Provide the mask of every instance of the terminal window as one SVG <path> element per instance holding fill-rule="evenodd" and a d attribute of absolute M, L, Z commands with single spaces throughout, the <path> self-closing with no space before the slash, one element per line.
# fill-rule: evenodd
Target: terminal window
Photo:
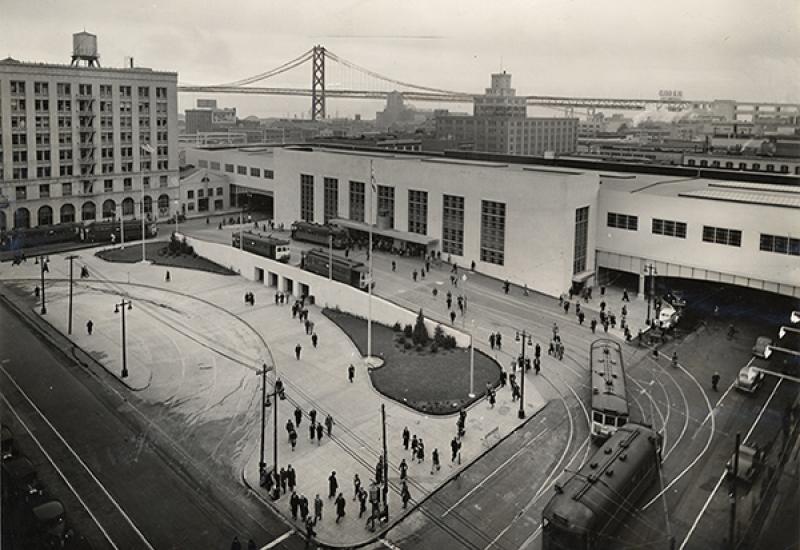
<path fill-rule="evenodd" d="M 378 216 L 388 218 L 388 224 L 389 228 L 394 228 L 394 212 L 395 204 L 394 187 L 382 185 L 378 185 L 377 200 L 377 210 Z"/>
<path fill-rule="evenodd" d="M 365 218 L 365 183 L 357 181 L 349 181 L 349 219 L 353 221 L 364 222 Z"/>
<path fill-rule="evenodd" d="M 225 164 L 225 172 L 232 173 L 234 172 L 234 165 L 232 164 Z"/>
<path fill-rule="evenodd" d="M 427 234 L 427 209 L 428 195 L 426 191 L 412 190 L 408 190 L 408 231 L 411 232 L 424 235 Z"/>
<path fill-rule="evenodd" d="M 237 165 L 237 174 L 242 175 L 247 175 L 247 167 L 245 166 Z"/>
<path fill-rule="evenodd" d="M 655 234 L 680 238 L 686 238 L 687 224 L 682 222 L 658 219 L 652 219 L 652 233 Z"/>
<path fill-rule="evenodd" d="M 445 253 L 463 256 L 464 224 L 464 196 L 443 195 L 442 236 L 442 251 Z"/>
<path fill-rule="evenodd" d="M 326 223 L 330 220 L 338 217 L 338 179 L 334 178 L 324 177 L 324 223 Z"/>
<path fill-rule="evenodd" d="M 255 177 L 261 177 L 261 169 L 257 167 L 250 167 L 250 176 Z"/>
<path fill-rule="evenodd" d="M 780 236 L 765 234 L 761 234 L 760 239 L 760 250 L 764 251 L 791 255 L 800 256 L 800 239 L 786 236 Z"/>
<path fill-rule="evenodd" d="M 274 179 L 274 171 L 272 170 L 264 169 L 263 172 L 263 177 L 266 179 Z"/>
<path fill-rule="evenodd" d="M 607 227 L 638 231 L 638 216 L 609 212 L 607 218 Z"/>
<path fill-rule="evenodd" d="M 481 208 L 481 226 L 480 257 L 481 261 L 500 265 L 504 265 L 504 247 L 505 225 L 506 207 L 505 203 L 483 200 Z"/>
<path fill-rule="evenodd" d="M 575 226 L 574 258 L 573 263 L 573 274 L 580 273 L 586 270 L 588 241 L 589 211 L 589 206 L 576 209 Z"/>
<path fill-rule="evenodd" d="M 314 177 L 311 175 L 301 174 L 300 203 L 301 213 L 300 211 L 302 221 L 313 222 L 314 220 Z"/>
<path fill-rule="evenodd" d="M 741 240 L 742 232 L 739 230 L 723 228 L 718 228 L 710 226 L 703 226 L 703 233 L 702 240 L 705 242 L 741 247 Z"/>

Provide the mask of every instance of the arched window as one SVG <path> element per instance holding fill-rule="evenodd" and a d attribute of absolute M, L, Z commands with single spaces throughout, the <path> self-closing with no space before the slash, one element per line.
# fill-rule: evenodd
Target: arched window
<path fill-rule="evenodd" d="M 116 205 L 115 201 L 111 199 L 107 199 L 102 206 L 102 219 L 110 218 L 114 218 L 116 214 Z"/>
<path fill-rule="evenodd" d="M 144 197 L 144 210 L 145 214 L 152 214 L 153 202 L 152 198 L 148 195 Z"/>
<path fill-rule="evenodd" d="M 63 205 L 60 209 L 60 223 L 68 223 L 75 222 L 75 207 L 71 204 L 68 203 Z"/>
<path fill-rule="evenodd" d="M 125 198 L 122 202 L 122 216 L 135 216 L 135 204 L 133 198 Z"/>
<path fill-rule="evenodd" d="M 39 208 L 37 216 L 37 225 L 41 226 L 44 225 L 53 225 L 53 211 L 51 207 L 46 205 Z"/>
<path fill-rule="evenodd" d="M 82 215 L 81 217 L 82 221 L 92 221 L 96 220 L 96 207 L 93 201 L 88 201 L 82 205 Z"/>
<path fill-rule="evenodd" d="M 158 201 L 159 217 L 166 216 L 169 214 L 169 197 L 166 193 L 159 196 Z"/>
<path fill-rule="evenodd" d="M 14 214 L 14 228 L 30 228 L 30 211 L 26 208 L 18 208 Z"/>

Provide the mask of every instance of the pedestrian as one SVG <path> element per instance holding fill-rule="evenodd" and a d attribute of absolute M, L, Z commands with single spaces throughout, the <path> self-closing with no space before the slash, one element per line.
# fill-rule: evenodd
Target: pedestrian
<path fill-rule="evenodd" d="M 293 520 L 297 520 L 297 518 L 299 507 L 299 497 L 295 491 L 292 491 L 290 498 L 290 506 L 292 518 Z"/>
<path fill-rule="evenodd" d="M 451 462 L 455 462 L 459 446 L 459 444 L 458 440 L 455 436 L 451 441 L 450 443 L 451 449 Z"/>
<path fill-rule="evenodd" d="M 311 441 L 315 440 L 316 427 L 314 423 L 313 422 L 309 424 L 309 436 Z"/>
<path fill-rule="evenodd" d="M 355 501 L 356 500 L 361 488 L 361 482 L 358 474 L 356 473 L 354 476 L 353 482 L 354 486 L 354 495 L 353 500 Z"/>
<path fill-rule="evenodd" d="M 297 316 L 298 310 L 298 305 L 296 301 L 292 306 L 292 316 L 294 320 Z"/>
<path fill-rule="evenodd" d="M 417 458 L 419 463 L 425 462 L 424 461 L 424 443 L 421 437 L 418 441 L 417 452 Z"/>
<path fill-rule="evenodd" d="M 241 550 L 241 544 L 237 536 L 234 536 L 234 538 L 231 545 L 231 550 Z M 114 236 L 112 233 L 112 239 Z M 112 240 L 112 245 L 113 243 L 113 239 Z"/>
<path fill-rule="evenodd" d="M 585 314 L 582 312 L 581 311 L 578 315 L 578 320 L 580 325 L 582 326 L 585 318 Z"/>
<path fill-rule="evenodd" d="M 318 492 L 315 497 L 314 504 L 314 522 L 322 520 L 323 516 L 323 502 Z"/>
<path fill-rule="evenodd" d="M 310 517 L 305 519 L 306 535 L 306 543 L 305 545 L 307 549 L 310 546 L 312 541 L 316 534 L 314 527 L 315 522 L 313 522 Z"/>
<path fill-rule="evenodd" d="M 719 372 L 715 372 L 712 376 L 712 388 L 714 392 L 718 391 L 718 385 L 720 378 Z"/>
<path fill-rule="evenodd" d="M 509 293 L 510 288 L 510 284 L 508 280 L 505 280 L 503 284 L 504 293 L 507 294 Z"/>
<path fill-rule="evenodd" d="M 438 450 L 439 449 L 435 448 L 432 453 L 432 467 L 431 474 L 434 474 L 435 471 L 439 471 L 440 469 L 440 462 Z"/>
<path fill-rule="evenodd" d="M 293 423 L 291 419 L 288 419 L 285 426 L 287 433 L 287 437 L 292 432 L 296 430 Z"/>
<path fill-rule="evenodd" d="M 603 328 L 605 333 L 608 333 L 609 326 L 609 322 L 606 320 L 603 324 Z"/>
<path fill-rule="evenodd" d="M 318 341 L 318 337 L 316 333 L 317 332 L 314 332 L 311 337 L 313 347 L 316 348 L 317 348 Z"/>
<path fill-rule="evenodd" d="M 434 298 L 438 295 L 438 289 L 434 287 L 432 290 L 432 294 Z"/>
<path fill-rule="evenodd" d="M 490 390 L 488 394 L 490 408 L 494 408 L 496 401 L 496 395 L 494 390 Z"/>
<path fill-rule="evenodd" d="M 408 452 L 410 440 L 410 431 L 409 431 L 407 426 L 405 426 L 402 435 L 404 449 Z"/>
<path fill-rule="evenodd" d="M 336 507 L 337 513 L 336 524 L 345 516 L 345 510 L 346 502 L 342 494 L 340 492 L 336 500 Z"/>
<path fill-rule="evenodd" d="M 451 324 L 454 324 L 456 316 L 456 312 L 455 311 L 451 311 L 450 314 Z"/>
<path fill-rule="evenodd" d="M 412 274 L 412 278 L 414 282 L 416 282 L 418 277 L 418 273 L 417 270 L 413 270 Z"/>
<path fill-rule="evenodd" d="M 533 363 L 533 367 L 536 375 L 538 375 L 539 374 L 541 369 L 540 364 L 540 359 L 539 357 L 535 357 Z"/>
<path fill-rule="evenodd" d="M 300 514 L 301 518 L 305 523 L 308 519 L 309 515 L 309 503 L 307 497 L 301 495 L 299 500 Z"/>
<path fill-rule="evenodd" d="M 446 300 L 446 304 L 449 311 L 452 307 L 452 297 L 449 295 L 448 296 Z"/>
<path fill-rule="evenodd" d="M 88 335 L 92 335 L 93 329 L 93 322 L 92 320 L 88 320 L 86 324 Z"/>
<path fill-rule="evenodd" d="M 502 350 L 502 337 L 500 333 L 498 332 L 495 337 L 495 342 L 498 350 Z"/>
<path fill-rule="evenodd" d="M 495 342 L 496 338 L 495 337 L 495 333 L 491 333 L 489 337 L 489 341 L 491 349 L 494 350 L 495 348 Z"/>
<path fill-rule="evenodd" d="M 302 419 L 303 415 L 302 416 L 302 411 L 299 406 L 295 408 L 294 413 L 295 423 L 298 428 L 301 424 Z"/>
<path fill-rule="evenodd" d="M 305 334 L 307 335 L 310 334 L 310 322 L 307 320 L 305 320 L 304 323 Z"/>
<path fill-rule="evenodd" d="M 338 481 L 336 477 L 336 472 L 333 470 L 328 479 L 329 483 L 329 498 L 334 498 L 338 489 Z"/>
<path fill-rule="evenodd" d="M 294 452 L 297 442 L 297 432 L 293 430 L 289 435 L 289 440 L 291 445 L 291 449 L 293 453 Z"/>
<path fill-rule="evenodd" d="M 628 293 L 626 289 L 623 289 L 622 301 L 627 302 L 631 301 L 629 299 Z"/>
<path fill-rule="evenodd" d="M 301 352 L 302 348 L 300 344 L 298 343 L 295 348 L 295 353 L 297 361 L 298 360 L 300 360 Z"/>
<path fill-rule="evenodd" d="M 406 478 L 407 474 L 408 466 L 406 461 L 404 457 L 399 465 L 400 475 L 400 479 L 403 480 Z"/>
<path fill-rule="evenodd" d="M 505 370 L 501 369 L 500 378 L 500 385 L 501 387 L 505 387 L 507 378 L 507 374 Z M 491 385 L 490 388 L 488 389 L 491 389 Z"/>
<path fill-rule="evenodd" d="M 166 282 L 170 282 L 171 280 L 170 272 L 167 269 L 165 276 L 165 280 Z"/>
<path fill-rule="evenodd" d="M 418 446 L 419 442 L 415 433 L 412 437 L 411 444 L 412 455 L 412 459 L 415 459 Z"/>
<path fill-rule="evenodd" d="M 328 437 L 331 437 L 332 428 L 334 424 L 334 420 L 332 416 L 328 413 L 325 420 L 325 424 L 327 429 L 327 433 Z"/>
<path fill-rule="evenodd" d="M 311 409 L 308 414 L 310 419 L 312 423 L 316 423 L 317 412 L 315 409 Z"/>
<path fill-rule="evenodd" d="M 395 272 L 396 272 L 396 262 L 393 260 L 392 259 L 391 265 L 392 271 Z"/>
<path fill-rule="evenodd" d="M 571 302 L 567 301 L 565 301 L 563 306 L 565 315 L 566 314 L 568 314 Z"/>
<path fill-rule="evenodd" d="M 348 368 L 348 378 L 350 383 L 353 383 L 355 375 L 355 368 L 353 364 L 350 364 Z"/>
<path fill-rule="evenodd" d="M 595 333 L 597 325 L 597 320 L 593 318 L 590 323 L 590 327 L 593 334 Z"/>
<path fill-rule="evenodd" d="M 358 496 L 359 504 L 359 518 L 363 518 L 362 517 L 366 510 L 367 495 L 367 491 L 362 488 Z"/>
<path fill-rule="evenodd" d="M 408 501 L 410 500 L 410 493 L 409 489 L 405 480 L 402 482 L 401 495 L 403 503 L 403 509 L 407 508 Z"/>
<path fill-rule="evenodd" d="M 605 301 L 601 301 L 600 306 L 601 312 L 604 312 L 607 304 L 606 303 Z"/>
<path fill-rule="evenodd" d="M 318 445 L 320 445 L 323 437 L 324 431 L 322 424 L 323 423 L 317 423 L 316 428 L 316 432 Z"/>
<path fill-rule="evenodd" d="M 284 495 L 287 491 L 287 487 L 288 477 L 285 469 L 281 467 L 280 471 L 280 475 L 279 473 L 281 491 Z"/>

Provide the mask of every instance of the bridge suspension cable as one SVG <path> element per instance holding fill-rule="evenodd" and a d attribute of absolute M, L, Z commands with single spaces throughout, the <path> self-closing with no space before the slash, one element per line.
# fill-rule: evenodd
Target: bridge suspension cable
<path fill-rule="evenodd" d="M 245 86 L 263 80 L 292 69 L 305 63 L 311 59 L 312 53 L 312 49 L 310 49 L 299 56 L 277 67 L 263 73 L 229 83 L 216 85 L 218 86 L 231 87 Z"/>
<path fill-rule="evenodd" d="M 464 96 L 468 96 L 473 95 L 460 92 L 456 92 L 442 89 L 422 86 L 409 83 L 394 79 L 368 69 L 357 65 L 338 56 L 326 48 L 325 56 L 347 67 L 384 81 L 401 86 L 418 90 L 451 95 Z"/>

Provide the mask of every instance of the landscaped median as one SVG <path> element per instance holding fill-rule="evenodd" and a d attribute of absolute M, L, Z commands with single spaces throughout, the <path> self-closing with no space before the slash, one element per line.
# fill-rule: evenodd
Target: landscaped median
<path fill-rule="evenodd" d="M 191 246 L 187 244 L 185 239 L 179 240 L 173 236 L 170 241 L 145 242 L 145 256 L 146 260 L 156 265 L 197 270 L 224 275 L 235 275 L 233 271 L 195 253 Z M 106 261 L 113 262 L 132 263 L 141 262 L 143 258 L 141 242 L 136 244 L 130 244 L 125 247 L 107 248 L 96 253 L 97 256 Z"/>
<path fill-rule="evenodd" d="M 423 413 L 430 414 L 451 414 L 485 396 L 487 381 L 494 387 L 499 383 L 500 367 L 495 360 L 478 350 L 474 351 L 474 375 L 473 382 L 475 397 L 470 399 L 470 349 L 454 347 L 453 339 L 436 330 L 434 336 L 420 334 L 419 324 L 402 326 L 398 323 L 393 327 L 372 323 L 372 352 L 383 360 L 383 367 L 370 369 L 370 377 L 374 387 L 386 396 Z M 365 319 L 334 309 L 324 309 L 323 314 L 339 326 L 352 340 L 362 355 L 366 355 L 367 323 Z"/>

